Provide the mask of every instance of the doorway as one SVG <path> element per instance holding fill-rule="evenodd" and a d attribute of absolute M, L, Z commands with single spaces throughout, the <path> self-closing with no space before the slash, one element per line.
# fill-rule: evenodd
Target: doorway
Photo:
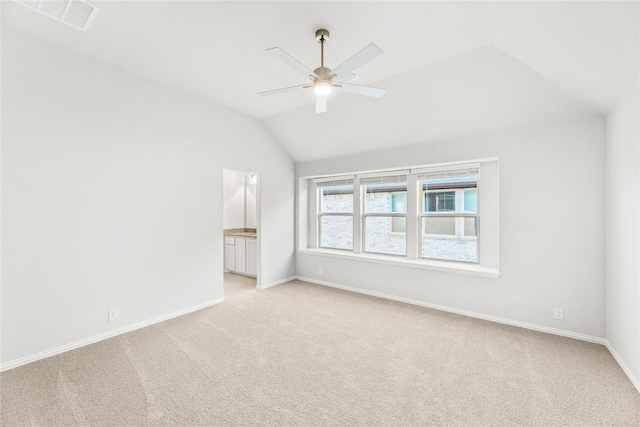
<path fill-rule="evenodd" d="M 224 285 L 225 299 L 236 297 L 246 292 L 259 289 L 260 277 L 260 251 L 259 246 L 260 224 L 260 177 L 258 173 L 242 171 L 223 169 L 223 225 L 224 255 L 223 268 L 224 274 L 223 281 Z"/>
<path fill-rule="evenodd" d="M 230 272 L 224 272 L 224 299 L 226 300 L 243 294 L 247 292 L 255 291 L 257 288 L 257 279 L 251 277 L 237 274 Z"/>

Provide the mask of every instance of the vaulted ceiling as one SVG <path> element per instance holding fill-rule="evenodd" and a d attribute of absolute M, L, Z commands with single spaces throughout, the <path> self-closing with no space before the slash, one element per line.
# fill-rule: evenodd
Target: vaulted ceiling
<path fill-rule="evenodd" d="M 89 1 L 101 10 L 86 34 L 12 2 L 2 1 L 2 25 L 23 33 L 262 120 L 296 162 L 331 157 L 582 116 L 607 112 L 620 98 L 639 84 L 639 1 L 464 2 L 450 1 L 325 2 L 118 1 Z M 319 66 L 319 46 L 314 37 L 317 28 L 327 28 L 332 34 L 325 52 L 326 66 L 333 68 L 372 41 L 385 53 L 357 70 L 360 77 L 355 83 L 386 88 L 387 93 L 381 100 L 343 93 L 331 93 L 327 113 L 315 115 L 312 90 L 262 97 L 257 92 L 309 82 L 304 77 L 264 50 L 278 46 L 312 69 Z"/>

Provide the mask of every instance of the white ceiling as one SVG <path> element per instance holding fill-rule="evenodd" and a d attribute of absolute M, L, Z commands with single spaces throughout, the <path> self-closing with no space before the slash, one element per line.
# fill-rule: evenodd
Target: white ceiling
<path fill-rule="evenodd" d="M 513 127 L 607 111 L 619 98 L 639 83 L 639 1 L 500 2 L 414 1 L 342 2 L 88 1 L 102 9 L 86 34 L 11 2 L 2 1 L 2 25 L 260 119 L 297 161 L 318 159 Z M 306 79 L 264 50 L 277 45 L 312 69 L 319 66 L 319 46 L 313 37 L 317 28 L 328 28 L 332 35 L 325 52 L 326 65 L 333 68 L 372 41 L 386 53 L 357 70 L 361 77 L 356 83 L 389 89 L 382 99 L 335 93 L 330 96 L 327 114 L 314 115 L 314 95 L 309 90 L 264 97 L 255 94 L 260 91 L 307 83 Z"/>

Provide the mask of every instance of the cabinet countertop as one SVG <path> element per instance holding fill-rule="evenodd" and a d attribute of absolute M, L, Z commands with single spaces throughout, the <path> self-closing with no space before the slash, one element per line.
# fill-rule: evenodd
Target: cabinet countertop
<path fill-rule="evenodd" d="M 257 238 L 257 230 L 255 229 L 241 228 L 237 229 L 225 229 L 224 231 L 224 235 L 227 236 L 240 237 L 253 238 Z"/>
<path fill-rule="evenodd" d="M 256 233 L 246 232 L 233 232 L 225 234 L 226 236 L 243 237 L 252 238 L 256 238 L 257 236 L 257 234 Z"/>

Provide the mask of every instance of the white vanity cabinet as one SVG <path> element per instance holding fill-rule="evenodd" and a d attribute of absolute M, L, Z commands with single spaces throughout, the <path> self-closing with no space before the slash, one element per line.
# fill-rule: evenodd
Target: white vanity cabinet
<path fill-rule="evenodd" d="M 257 240 L 253 237 L 227 236 L 225 238 L 225 258 L 224 263 L 225 269 L 235 273 L 256 277 L 257 273 Z"/>
<path fill-rule="evenodd" d="M 239 237 L 235 237 L 235 272 L 243 274 L 247 273 L 246 272 L 246 238 Z"/>
<path fill-rule="evenodd" d="M 252 276 L 257 276 L 257 242 L 256 238 L 246 238 L 246 274 Z"/>
<path fill-rule="evenodd" d="M 229 236 L 225 236 L 225 240 L 224 263 L 224 267 L 226 270 L 235 271 L 235 237 Z"/>

